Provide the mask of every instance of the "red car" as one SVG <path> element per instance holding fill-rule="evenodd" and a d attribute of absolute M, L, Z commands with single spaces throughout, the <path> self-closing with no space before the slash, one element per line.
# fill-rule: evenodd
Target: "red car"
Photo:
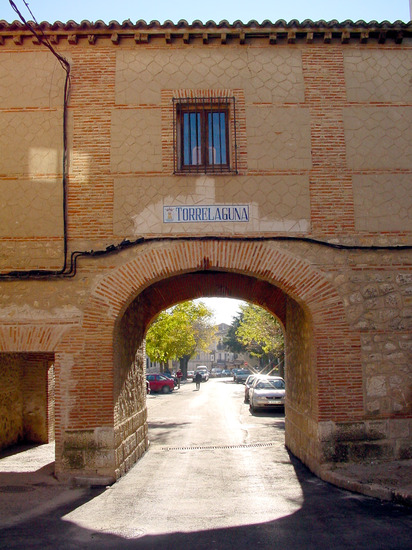
<path fill-rule="evenodd" d="M 149 383 L 151 392 L 157 392 L 168 393 L 174 390 L 174 381 L 171 379 L 161 374 L 146 374 L 146 379 Z"/>

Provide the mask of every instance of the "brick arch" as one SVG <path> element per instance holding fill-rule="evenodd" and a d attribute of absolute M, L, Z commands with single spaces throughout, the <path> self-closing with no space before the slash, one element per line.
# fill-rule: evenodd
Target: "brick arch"
<path fill-rule="evenodd" d="M 326 457 L 330 442 L 320 431 L 320 424 L 358 419 L 363 413 L 363 399 L 359 336 L 350 330 L 339 295 L 323 274 L 304 260 L 270 242 L 201 240 L 146 244 L 136 254 L 102 278 L 92 290 L 81 328 L 84 345 L 74 360 L 72 371 L 77 378 L 70 383 L 76 387 L 76 400 L 65 413 L 67 424 L 63 426 L 58 464 L 67 463 L 66 452 L 80 462 L 82 450 L 73 451 L 71 442 L 77 430 L 82 442 L 86 431 L 96 450 L 96 465 L 84 465 L 82 472 L 89 468 L 115 478 L 126 472 L 148 446 L 144 372 L 144 333 L 149 322 L 158 312 L 176 302 L 207 295 L 243 298 L 262 305 L 278 316 L 286 327 L 288 397 L 286 423 L 286 445 L 315 471 Z M 100 443 L 101 433 L 106 434 L 105 446 Z"/>
<path fill-rule="evenodd" d="M 140 293 L 137 301 L 130 304 L 128 310 L 134 305 L 141 310 L 139 316 L 143 327 L 148 327 L 155 316 L 161 311 L 181 302 L 206 297 L 215 297 L 239 299 L 251 302 L 260 306 L 269 311 L 279 319 L 284 326 L 286 322 L 286 301 L 287 295 L 280 289 L 265 281 L 246 275 L 233 272 L 208 270 L 210 271 L 196 271 L 170 277 L 153 284 Z"/>
<path fill-rule="evenodd" d="M 53 352 L 57 350 L 61 342 L 71 330 L 71 324 L 47 323 L 43 323 L 36 325 L 29 324 L 27 325 L 15 323 L 0 326 L 0 352 Z"/>
<path fill-rule="evenodd" d="M 342 302 L 336 290 L 322 273 L 304 260 L 270 242 L 201 240 L 172 242 L 148 246 L 133 259 L 114 270 L 95 287 L 84 316 L 84 326 L 90 349 L 89 360 L 93 364 L 95 355 L 108 347 L 108 353 L 114 353 L 106 375 L 116 376 L 118 358 L 111 348 L 110 332 L 115 346 L 119 339 L 119 331 L 123 333 L 124 349 L 132 338 L 141 338 L 148 323 L 158 312 L 179 301 L 206 295 L 208 286 L 204 278 L 214 281 L 210 286 L 215 296 L 228 296 L 228 279 L 238 276 L 230 291 L 232 297 L 248 299 L 267 308 L 285 324 L 287 320 L 286 304 L 289 304 L 289 318 L 298 318 L 311 333 L 308 344 L 313 350 L 304 352 L 315 365 L 312 377 L 317 379 L 318 399 L 311 406 L 312 412 L 322 420 L 343 420 L 363 413 L 359 336 L 351 331 L 346 319 Z M 330 386 L 331 377 L 337 373 L 342 379 L 352 375 L 351 394 L 354 398 L 352 409 L 347 409 L 347 387 Z M 129 326 L 144 326 L 139 335 L 131 333 Z M 183 283 L 191 277 L 191 292 L 184 292 L 190 286 Z M 135 350 L 131 347 L 126 352 L 133 358 Z M 103 343 L 101 334 L 107 334 Z M 296 362 L 302 361 L 302 357 L 296 357 Z M 89 345 L 97 341 L 96 348 Z M 114 379 L 114 392 L 118 392 Z M 348 360 L 352 366 L 348 369 Z"/>
<path fill-rule="evenodd" d="M 245 241 L 180 241 L 153 247 L 148 247 L 133 260 L 124 264 L 98 283 L 94 289 L 84 315 L 84 326 L 94 319 L 97 311 L 104 313 L 105 318 L 115 320 L 122 315 L 139 293 L 149 286 L 161 280 L 185 273 L 201 271 L 226 271 L 248 275 L 275 285 L 295 300 L 303 307 L 308 309 L 315 318 L 327 320 L 330 314 L 335 322 L 337 314 L 344 320 L 343 305 L 335 289 L 321 272 L 315 269 L 306 261 L 276 247 L 273 243 Z"/>

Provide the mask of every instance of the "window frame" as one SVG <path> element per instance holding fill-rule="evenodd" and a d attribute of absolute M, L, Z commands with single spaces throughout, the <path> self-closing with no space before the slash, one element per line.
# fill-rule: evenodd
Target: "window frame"
<path fill-rule="evenodd" d="M 173 98 L 173 142 L 174 174 L 181 174 L 206 173 L 219 174 L 237 173 L 236 115 L 235 108 L 235 97 L 201 97 Z M 216 156 L 225 162 L 214 162 L 211 156 L 213 147 Z M 192 134 L 192 114 L 195 115 L 194 129 Z M 217 122 L 213 115 L 220 114 Z M 225 116 L 222 124 L 221 120 L 221 114 Z M 194 150 L 195 158 L 191 157 Z M 190 158 L 186 160 L 187 152 Z M 222 127 L 224 134 L 222 138 Z"/>

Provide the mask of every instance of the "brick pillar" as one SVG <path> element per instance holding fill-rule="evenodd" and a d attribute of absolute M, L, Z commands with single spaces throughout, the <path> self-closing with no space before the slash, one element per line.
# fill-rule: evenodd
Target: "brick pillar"
<path fill-rule="evenodd" d="M 73 139 L 70 157 L 69 192 L 68 197 L 69 219 L 69 233 L 71 238 L 112 238 L 113 180 L 110 167 L 111 131 L 111 113 L 114 106 L 115 66 L 115 52 L 107 50 L 83 50 L 71 52 L 73 60 L 70 106 L 73 110 Z"/>
<path fill-rule="evenodd" d="M 343 120 L 343 109 L 346 103 L 346 96 L 342 48 L 336 47 L 327 47 L 321 45 L 304 49 L 302 56 L 306 103 L 310 107 L 311 124 L 312 168 L 310 178 L 311 210 L 312 226 L 314 235 L 326 237 L 354 232 L 354 205 L 351 175 L 346 168 L 346 151 Z"/>

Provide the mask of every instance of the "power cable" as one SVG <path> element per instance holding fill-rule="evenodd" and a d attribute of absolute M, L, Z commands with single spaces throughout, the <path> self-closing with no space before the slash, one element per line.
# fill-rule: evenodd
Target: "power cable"
<path fill-rule="evenodd" d="M 71 66 L 67 59 L 56 51 L 41 28 L 33 14 L 26 0 L 23 1 L 40 32 L 37 32 L 31 23 L 26 20 L 16 5 L 13 0 L 8 0 L 11 6 L 31 33 L 36 37 L 38 41 L 50 50 L 52 54 L 56 57 L 66 74 L 64 86 L 63 105 L 63 147 L 62 170 L 63 204 L 63 256 L 64 254 L 63 266 L 60 270 L 54 271 L 41 270 L 45 274 L 49 274 L 62 275 L 67 269 L 68 242 L 67 229 L 67 138 L 67 113 L 70 90 L 70 74 Z M 0 275 L 0 279 L 2 279 L 3 275 Z"/>

